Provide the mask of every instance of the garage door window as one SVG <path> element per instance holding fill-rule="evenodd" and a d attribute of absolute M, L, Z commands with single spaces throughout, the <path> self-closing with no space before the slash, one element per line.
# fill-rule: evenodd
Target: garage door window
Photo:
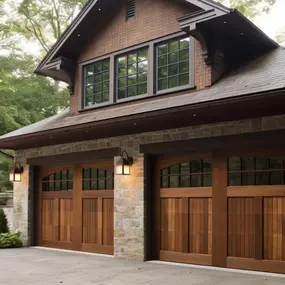
<path fill-rule="evenodd" d="M 211 187 L 212 183 L 212 161 L 209 159 L 205 160 L 194 160 L 190 162 L 180 163 L 182 164 L 177 164 L 161 170 L 161 188 L 177 188 L 200 187 Z"/>
<path fill-rule="evenodd" d="M 72 191 L 73 189 L 73 171 L 69 169 L 65 170 L 59 171 L 43 178 L 42 181 L 42 188 L 44 192 L 53 191 Z"/>
<path fill-rule="evenodd" d="M 285 161 L 279 158 L 257 157 L 230 157 L 228 160 L 228 186 L 236 186 L 259 185 L 284 185 L 285 183 L 284 177 L 285 169 Z"/>
<path fill-rule="evenodd" d="M 114 172 L 110 170 L 107 170 L 95 168 L 84 168 L 82 171 L 82 175 L 83 179 L 82 183 L 82 187 L 84 191 L 93 190 L 113 190 L 114 188 Z"/>

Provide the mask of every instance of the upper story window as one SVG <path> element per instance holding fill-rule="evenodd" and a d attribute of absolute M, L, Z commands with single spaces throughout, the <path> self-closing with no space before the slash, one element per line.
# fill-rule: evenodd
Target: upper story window
<path fill-rule="evenodd" d="M 158 44 L 156 49 L 157 59 L 157 91 L 185 86 L 189 85 L 190 79 L 189 75 L 190 47 L 190 37 L 180 39 L 176 39 L 162 44 Z"/>
<path fill-rule="evenodd" d="M 180 34 L 161 39 L 157 39 L 150 42 L 139 45 L 132 50 L 115 52 L 95 62 L 87 63 L 82 63 L 82 76 L 83 84 L 81 105 L 83 109 L 87 109 L 125 101 L 143 97 L 190 89 L 194 87 L 194 79 L 193 75 L 194 69 L 194 61 L 191 57 L 193 53 L 192 51 L 193 43 L 189 36 L 185 37 Z"/>
<path fill-rule="evenodd" d="M 117 59 L 117 98 L 118 100 L 136 96 L 141 95 L 146 95 L 147 93 L 148 66 L 148 49 L 143 49 L 120 56 Z"/>
<path fill-rule="evenodd" d="M 110 69 L 109 59 L 103 61 L 97 62 L 93 64 L 88 65 L 84 67 L 84 95 L 85 101 L 84 103 L 85 107 L 103 103 L 109 101 L 109 91 Z"/>

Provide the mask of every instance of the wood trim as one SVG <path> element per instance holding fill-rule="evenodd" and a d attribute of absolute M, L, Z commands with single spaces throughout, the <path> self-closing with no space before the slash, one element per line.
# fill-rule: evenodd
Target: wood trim
<path fill-rule="evenodd" d="M 112 158 L 115 156 L 120 156 L 121 151 L 120 148 L 110 148 L 106 149 L 102 149 L 91 151 L 79 152 L 75 152 L 66 154 L 46 156 L 30 158 L 27 159 L 27 164 L 31 165 L 42 166 L 47 166 L 63 164 L 73 164 L 86 163 L 98 160 L 98 159 L 107 158 Z"/>
<path fill-rule="evenodd" d="M 221 153 L 217 152 L 213 154 L 212 175 L 213 179 L 212 188 L 213 189 L 212 196 L 212 208 L 213 226 L 212 255 L 212 262 L 214 266 L 226 267 L 227 249 L 227 242 L 228 238 L 227 233 L 227 173 L 227 156 Z"/>
<path fill-rule="evenodd" d="M 261 197 L 254 197 L 254 202 L 255 222 L 255 259 L 260 260 L 264 259 L 263 258 L 263 198 Z"/>
<path fill-rule="evenodd" d="M 73 194 L 74 190 L 72 191 L 56 191 L 46 192 L 42 192 L 41 198 L 42 196 L 42 198 L 51 199 L 55 198 L 62 199 L 71 199 L 73 198 Z"/>
<path fill-rule="evenodd" d="M 182 221 L 182 252 L 184 253 L 188 253 L 189 251 L 189 200 L 187 197 L 182 199 L 182 216 L 183 214 Z"/>
<path fill-rule="evenodd" d="M 167 261 L 178 262 L 195 264 L 202 265 L 212 265 L 212 256 L 210 255 L 197 254 L 189 253 L 185 253 L 170 251 L 160 251 L 159 258 L 159 259 L 163 261 Z"/>
<path fill-rule="evenodd" d="M 163 198 L 180 198 L 191 197 L 204 198 L 208 198 L 212 197 L 212 187 L 194 187 L 192 188 L 161 188 L 160 191 L 160 197 Z"/>
<path fill-rule="evenodd" d="M 114 247 L 112 246 L 106 246 L 108 245 L 101 246 L 103 245 L 86 244 L 83 243 L 81 247 L 81 251 L 95 253 L 111 255 L 115 254 L 114 253 Z"/>
<path fill-rule="evenodd" d="M 241 269 L 252 270 L 268 272 L 281 273 L 285 273 L 285 262 L 283 261 L 276 261 L 262 260 L 258 260 L 247 258 L 228 257 L 227 260 L 227 267 L 232 268 Z"/>
<path fill-rule="evenodd" d="M 98 228 L 97 233 L 98 241 L 98 245 L 103 245 L 103 200 L 102 198 L 98 198 L 97 201 L 97 207 L 98 217 L 97 215 L 98 222 L 97 220 Z"/>
<path fill-rule="evenodd" d="M 93 191 L 82 191 L 82 197 L 83 199 L 88 198 L 114 198 L 114 190 L 95 190 Z"/>
<path fill-rule="evenodd" d="M 73 243 L 73 249 L 76 250 L 80 250 L 82 241 L 82 183 L 81 185 L 82 178 L 82 174 L 81 167 L 77 167 L 74 169 L 73 180 L 73 227 L 72 231 L 73 237 L 72 239 Z"/>
<path fill-rule="evenodd" d="M 161 241 L 161 213 L 160 188 L 160 168 L 158 159 L 156 159 L 155 162 L 154 168 L 155 172 L 154 183 L 154 189 L 155 193 L 154 197 L 155 211 L 155 231 L 154 235 L 155 245 L 155 255 L 159 260 Z"/>
<path fill-rule="evenodd" d="M 228 186 L 227 189 L 227 193 L 228 197 L 273 197 L 271 196 L 280 197 L 285 196 L 285 185 L 271 185 L 267 186 Z"/>
<path fill-rule="evenodd" d="M 70 242 L 51 241 L 46 241 L 44 239 L 40 245 L 44 247 L 55 248 L 70 250 L 74 250 L 73 247 L 72 243 Z"/>

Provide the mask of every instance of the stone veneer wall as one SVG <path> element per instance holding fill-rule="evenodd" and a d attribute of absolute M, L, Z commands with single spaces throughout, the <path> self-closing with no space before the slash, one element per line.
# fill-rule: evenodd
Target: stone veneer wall
<path fill-rule="evenodd" d="M 144 239 L 145 226 L 144 215 L 144 170 L 143 166 L 144 156 L 138 152 L 141 144 L 198 138 L 247 133 L 254 132 L 281 129 L 285 129 L 285 115 L 280 116 L 268 117 L 212 124 L 174 129 L 116 137 L 51 146 L 17 151 L 16 155 L 19 162 L 25 166 L 25 170 L 23 182 L 14 184 L 14 230 L 18 229 L 22 231 L 25 242 L 28 245 L 31 233 L 32 209 L 28 206 L 30 197 L 29 192 L 29 168 L 26 164 L 26 159 L 32 157 L 44 156 L 84 151 L 108 148 L 113 147 L 120 147 L 126 150 L 135 160 L 132 170 L 132 175 L 128 177 L 120 176 L 116 176 L 115 181 L 115 214 L 115 230 L 114 234 L 115 244 L 115 256 L 117 257 L 144 260 L 145 256 Z M 114 158 L 115 162 L 119 158 Z"/>

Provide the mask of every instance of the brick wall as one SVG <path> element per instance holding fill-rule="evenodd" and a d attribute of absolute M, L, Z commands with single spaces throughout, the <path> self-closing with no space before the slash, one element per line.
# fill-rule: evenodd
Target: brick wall
<path fill-rule="evenodd" d="M 138 153 L 141 144 L 189 139 L 247 133 L 280 129 L 285 129 L 285 115 L 277 116 L 235 121 L 173 129 L 116 137 L 51 146 L 18 151 L 16 153 L 17 160 L 25 167 L 22 183 L 14 183 L 14 230 L 18 229 L 22 231 L 25 244 L 28 244 L 31 237 L 30 225 L 34 213 L 29 202 L 31 195 L 29 173 L 31 170 L 26 164 L 27 158 L 60 154 L 117 147 L 127 150 L 128 154 L 134 158 L 134 164 L 132 167 L 133 174 L 129 177 L 119 176 L 115 176 L 115 198 L 114 203 L 115 231 L 114 236 L 115 256 L 123 258 L 128 258 L 142 260 L 145 258 L 145 251 L 144 236 L 145 230 L 144 207 L 144 170 L 143 166 L 144 158 L 143 154 Z M 114 158 L 114 163 L 116 163 L 117 158 Z"/>
<path fill-rule="evenodd" d="M 89 60 L 98 57 L 135 45 L 161 37 L 169 35 L 174 33 L 181 32 L 177 19 L 179 17 L 192 12 L 198 8 L 191 5 L 174 0 L 137 0 L 137 13 L 135 18 L 125 21 L 125 10 L 121 9 L 120 11 L 104 29 L 91 40 L 79 58 L 78 62 Z M 201 55 L 201 48 L 199 43 L 195 39 L 195 84 L 198 90 L 211 85 L 211 68 L 206 65 Z M 70 108 L 71 115 L 79 115 L 78 111 L 81 92 L 81 82 L 79 79 L 79 72 L 77 72 L 74 93 L 71 97 Z"/>

